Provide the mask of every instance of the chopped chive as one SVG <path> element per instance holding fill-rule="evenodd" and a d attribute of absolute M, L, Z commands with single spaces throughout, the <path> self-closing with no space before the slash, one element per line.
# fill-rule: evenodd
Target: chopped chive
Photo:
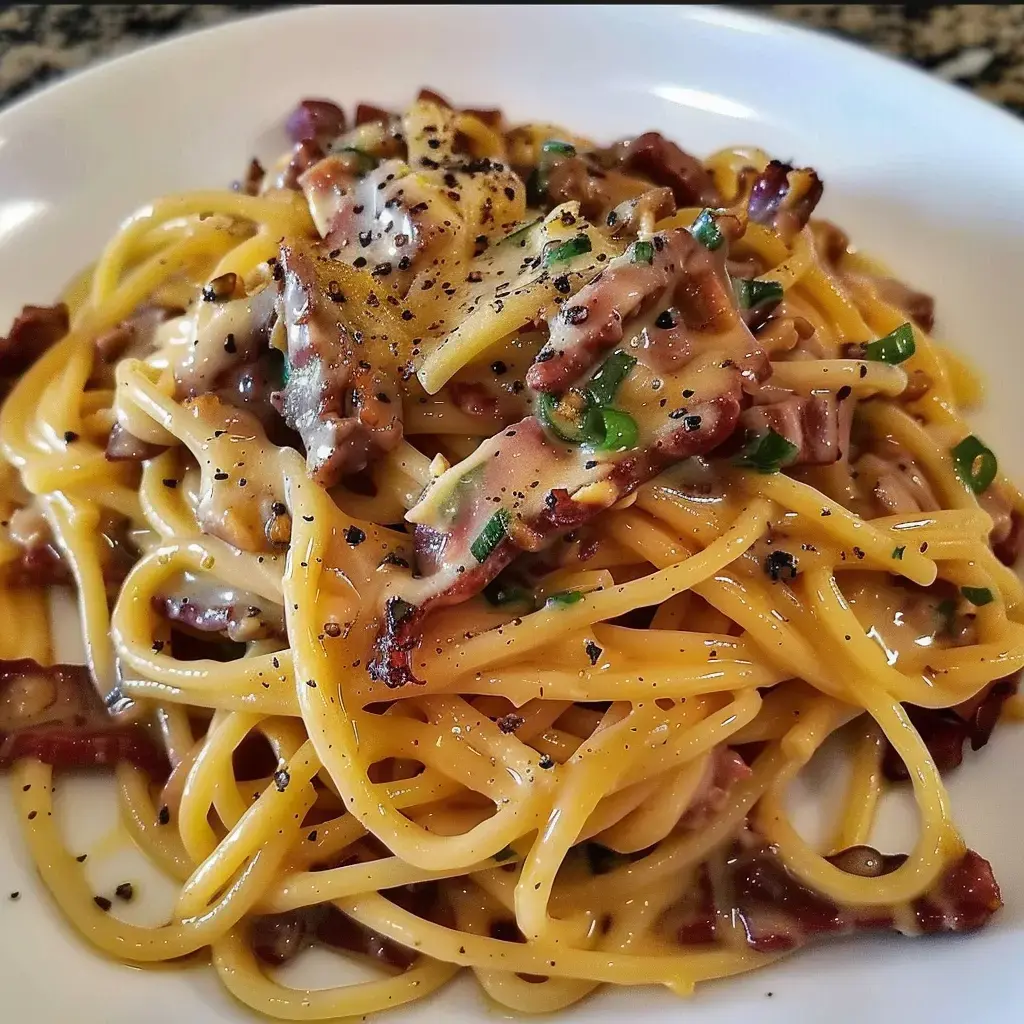
<path fill-rule="evenodd" d="M 582 592 L 574 590 L 568 590 L 555 593 L 550 595 L 546 598 L 545 605 L 566 606 L 574 604 L 581 600 L 583 596 Z"/>
<path fill-rule="evenodd" d="M 780 301 L 784 295 L 784 289 L 778 282 L 753 279 L 734 279 L 733 284 L 734 293 L 741 310 L 753 309 L 759 306 Z"/>
<path fill-rule="evenodd" d="M 630 254 L 631 262 L 636 263 L 641 263 L 652 264 L 655 252 L 653 243 L 649 241 L 636 241 L 631 248 Z"/>
<path fill-rule="evenodd" d="M 522 600 L 527 596 L 522 588 L 504 583 L 496 579 L 485 586 L 483 593 L 486 600 L 492 605 L 500 606 Z"/>
<path fill-rule="evenodd" d="M 940 602 L 936 608 L 936 612 L 939 617 L 941 623 L 940 628 L 940 633 L 947 633 L 951 632 L 953 620 L 956 610 L 956 602 L 952 599 L 947 598 Z"/>
<path fill-rule="evenodd" d="M 512 242 L 519 239 L 537 226 L 542 223 L 543 218 L 538 218 L 525 223 L 521 226 L 517 228 L 501 240 L 501 244 Z"/>
<path fill-rule="evenodd" d="M 991 485 L 998 471 L 998 462 L 993 452 L 988 448 L 974 435 L 969 435 L 951 449 L 955 470 L 960 480 L 976 494 L 982 493 Z"/>
<path fill-rule="evenodd" d="M 905 550 L 905 545 L 894 547 L 891 557 L 896 560 L 902 560 Z"/>
<path fill-rule="evenodd" d="M 500 862 L 501 861 L 507 860 L 516 856 L 514 849 L 510 846 L 506 846 L 493 855 L 493 859 Z"/>
<path fill-rule="evenodd" d="M 713 251 L 721 247 L 724 241 L 724 236 L 717 224 L 714 215 L 710 209 L 703 209 L 698 216 L 691 227 L 690 232 L 696 240 L 706 248 Z"/>
<path fill-rule="evenodd" d="M 357 159 L 357 172 L 363 174 L 368 173 L 376 168 L 379 162 L 377 158 L 370 154 L 356 147 L 349 146 L 341 148 L 340 152 L 354 155 Z"/>
<path fill-rule="evenodd" d="M 628 414 L 619 410 L 605 407 L 600 410 L 604 428 L 604 440 L 597 446 L 599 450 L 620 452 L 636 448 L 639 433 L 636 421 Z"/>
<path fill-rule="evenodd" d="M 869 343 L 864 347 L 865 357 L 870 360 L 879 361 L 894 365 L 902 362 L 914 355 L 916 349 L 912 325 L 908 321 L 884 337 Z"/>
<path fill-rule="evenodd" d="M 508 510 L 500 507 L 489 519 L 481 532 L 472 543 L 470 549 L 473 556 L 480 563 L 484 562 L 507 535 L 508 527 L 511 521 L 511 516 Z"/>
<path fill-rule="evenodd" d="M 566 410 L 563 400 L 549 393 L 543 393 L 539 396 L 537 404 L 537 413 L 542 422 L 560 440 L 573 444 L 581 444 L 587 442 L 595 442 L 603 436 L 601 419 L 589 396 L 578 392 L 573 392 L 571 396 L 581 403 L 579 410 Z"/>
<path fill-rule="evenodd" d="M 589 236 L 581 233 L 570 239 L 553 247 L 545 254 L 544 265 L 549 267 L 557 263 L 567 262 L 578 256 L 588 253 L 592 250 L 592 244 Z"/>
<path fill-rule="evenodd" d="M 964 586 L 959 589 L 964 598 L 976 607 L 982 607 L 992 602 L 994 598 L 992 591 L 988 588 L 984 587 L 972 587 Z"/>
<path fill-rule="evenodd" d="M 620 350 L 611 354 L 593 376 L 586 386 L 587 393 L 596 406 L 606 406 L 611 404 L 619 386 L 635 365 L 636 358 Z"/>
<path fill-rule="evenodd" d="M 754 438 L 735 459 L 735 465 L 754 469 L 765 474 L 775 473 L 794 459 L 799 451 L 799 447 L 772 429 Z"/>
<path fill-rule="evenodd" d="M 574 146 L 569 143 L 555 139 L 548 139 L 543 142 L 541 148 L 542 153 L 552 153 L 572 157 L 576 155 L 576 150 Z"/>

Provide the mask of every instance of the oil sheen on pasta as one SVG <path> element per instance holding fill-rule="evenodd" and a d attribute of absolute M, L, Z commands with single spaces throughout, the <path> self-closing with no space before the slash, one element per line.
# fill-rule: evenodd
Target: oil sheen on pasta
<path fill-rule="evenodd" d="M 966 367 L 932 339 L 933 302 L 852 249 L 841 229 L 812 216 L 823 192 L 818 175 L 738 147 L 698 160 L 653 131 L 605 147 L 549 123 L 510 126 L 499 111 L 460 109 L 426 89 L 403 115 L 361 104 L 352 119 L 330 101 L 304 100 L 286 122 L 294 145 L 269 169 L 255 161 L 234 188 L 159 198 L 129 219 L 56 307 L 26 307 L 0 346 L 3 529 L 0 538 L 0 765 L 9 769 L 21 827 L 42 879 L 75 929 L 107 955 L 141 966 L 208 949 L 223 985 L 257 1012 L 293 1021 L 358 1016 L 423 998 L 468 968 L 493 1000 L 524 1013 L 559 1010 L 604 984 L 661 984 L 684 996 L 700 981 L 752 970 L 813 939 L 874 928 L 914 935 L 981 928 L 1001 904 L 990 866 L 960 838 L 942 776 L 987 741 L 1024 665 L 1023 589 L 1014 572 L 1023 500 L 961 416 L 979 392 Z M 132 839 L 180 887 L 172 916 L 157 929 L 128 924 L 90 885 L 50 814 L 55 771 L 111 771 Z M 826 840 L 811 844 L 790 823 L 784 795 L 810 758 L 831 736 L 849 778 Z M 315 943 L 379 965 L 378 980 L 312 991 L 287 988 L 273 970 Z M 920 835 L 912 850 L 881 853 L 869 846 L 880 797 L 894 785 L 913 787 Z M 86 665 L 54 666 L 48 592 L 65 587 L 77 596 Z"/>

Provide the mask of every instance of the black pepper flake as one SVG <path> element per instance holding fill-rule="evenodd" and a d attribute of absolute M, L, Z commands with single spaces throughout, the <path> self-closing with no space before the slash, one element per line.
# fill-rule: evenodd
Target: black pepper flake
<path fill-rule="evenodd" d="M 105 897 L 97 895 L 93 897 L 93 901 L 98 908 L 105 912 L 109 912 L 112 906 L 111 900 Z"/>
<path fill-rule="evenodd" d="M 670 329 L 676 325 L 671 311 L 666 309 L 659 314 L 655 321 L 655 326 L 661 329 Z"/>
<path fill-rule="evenodd" d="M 247 484 L 247 478 L 243 477 L 239 479 L 238 483 L 240 487 L 245 487 Z"/>
<path fill-rule="evenodd" d="M 218 470 L 214 475 L 214 480 L 222 481 L 228 479 L 228 473 Z"/>
<path fill-rule="evenodd" d="M 306 682 L 307 687 L 313 688 L 317 688 L 317 682 L 313 679 L 307 679 Z"/>
<path fill-rule="evenodd" d="M 178 484 L 178 480 L 171 478 L 164 478 L 162 481 L 163 486 L 173 489 L 177 487 Z"/>
<path fill-rule="evenodd" d="M 20 891 L 12 891 L 9 898 L 13 901 L 17 901 L 20 897 Z"/>
<path fill-rule="evenodd" d="M 543 769 L 550 769 L 555 766 L 555 762 L 549 754 L 542 754 L 538 761 L 538 766 Z"/>
<path fill-rule="evenodd" d="M 868 370 L 867 366 L 864 364 L 862 364 L 859 369 L 859 375 L 862 379 L 867 376 Z"/>
<path fill-rule="evenodd" d="M 556 353 L 555 349 L 546 347 L 537 354 L 535 358 L 535 362 L 542 363 L 550 360 L 555 357 Z"/>
<path fill-rule="evenodd" d="M 596 665 L 603 653 L 603 649 L 596 644 L 592 639 L 588 639 L 585 643 L 585 651 L 589 659 L 592 666 Z"/>
<path fill-rule="evenodd" d="M 345 538 L 348 543 L 353 546 L 357 546 L 366 540 L 366 535 L 364 531 L 354 525 L 350 525 L 345 532 Z"/>
<path fill-rule="evenodd" d="M 28 813 L 27 818 L 30 821 L 35 819 L 37 815 L 37 810 L 33 810 Z"/>
<path fill-rule="evenodd" d="M 392 266 L 390 262 L 381 262 L 374 266 L 372 273 L 375 276 L 384 277 L 390 275 L 392 271 Z"/>
<path fill-rule="evenodd" d="M 565 322 L 570 325 L 575 325 L 583 323 L 588 319 L 589 311 L 586 306 L 577 305 L 564 308 L 562 312 L 562 316 Z"/>
<path fill-rule="evenodd" d="M 326 622 L 323 626 L 324 633 L 329 637 L 336 638 L 340 636 L 342 631 L 340 624 L 333 622 Z"/>
<path fill-rule="evenodd" d="M 691 414 L 683 417 L 683 429 L 688 432 L 692 432 L 697 430 L 700 428 L 702 420 L 700 415 L 696 414 Z"/>
<path fill-rule="evenodd" d="M 228 333 L 224 342 L 224 350 L 230 354 L 236 354 L 237 348 L 234 333 Z"/>
<path fill-rule="evenodd" d="M 309 516 L 303 515 L 302 517 L 303 521 L 307 522 L 311 522 L 315 521 L 313 516 Z"/>
<path fill-rule="evenodd" d="M 155 640 L 152 645 L 152 651 L 155 653 L 160 653 L 165 646 L 165 642 L 161 640 Z"/>
<path fill-rule="evenodd" d="M 159 825 L 167 825 L 170 820 L 170 811 L 168 805 L 162 805 L 158 812 L 157 820 Z"/>
<path fill-rule="evenodd" d="M 88 854 L 84 854 L 76 856 L 76 861 L 79 863 L 84 863 L 87 858 Z"/>
<path fill-rule="evenodd" d="M 865 557 L 865 553 L 860 547 L 854 546 L 852 550 L 854 555 L 859 559 L 863 559 Z"/>
<path fill-rule="evenodd" d="M 367 259 L 362 256 L 358 256 L 353 261 L 353 266 L 359 269 L 364 268 L 367 264 Z"/>
<path fill-rule="evenodd" d="M 508 368 L 505 362 L 501 360 L 496 360 L 490 364 L 490 368 L 495 375 L 502 375 L 506 373 Z"/>
<path fill-rule="evenodd" d="M 411 257 L 403 255 L 398 262 L 397 266 L 400 271 L 404 271 L 409 269 L 412 263 Z"/>
<path fill-rule="evenodd" d="M 852 394 L 852 388 L 848 385 L 844 385 L 837 391 L 837 398 L 840 402 L 846 399 Z"/>
<path fill-rule="evenodd" d="M 553 280 L 553 284 L 556 290 L 557 291 L 562 294 L 569 294 L 571 290 L 571 285 L 567 275 L 561 275 Z"/>
<path fill-rule="evenodd" d="M 73 443 L 79 439 L 79 435 L 75 432 L 70 430 L 64 432 L 64 441 L 67 443 Z"/>
<path fill-rule="evenodd" d="M 795 579 L 798 573 L 797 560 L 791 553 L 783 550 L 774 550 L 766 558 L 764 564 L 764 571 L 775 583 L 781 579 Z"/>
<path fill-rule="evenodd" d="M 669 412 L 669 418 L 674 419 L 681 419 L 687 415 L 687 409 L 684 407 L 673 410 Z"/>
<path fill-rule="evenodd" d="M 126 902 L 130 902 L 134 896 L 134 888 L 132 882 L 123 882 L 118 885 L 115 890 L 116 897 Z"/>
<path fill-rule="evenodd" d="M 273 777 L 275 785 L 279 792 L 284 792 L 287 788 L 290 782 L 290 775 L 286 768 L 281 768 L 275 772 Z"/>
<path fill-rule="evenodd" d="M 504 193 L 507 198 L 511 201 L 515 200 L 516 193 L 514 188 L 510 186 L 506 186 L 504 189 Z"/>
<path fill-rule="evenodd" d="M 685 399 L 691 398 L 696 393 L 691 389 L 684 389 L 681 396 Z"/>
<path fill-rule="evenodd" d="M 525 720 L 523 716 L 515 713 L 510 713 L 496 719 L 496 724 L 501 732 L 505 734 L 512 734 L 524 724 Z"/>
<path fill-rule="evenodd" d="M 588 470 L 596 468 L 598 466 L 598 462 L 595 460 L 588 460 L 585 464 L 584 468 Z"/>

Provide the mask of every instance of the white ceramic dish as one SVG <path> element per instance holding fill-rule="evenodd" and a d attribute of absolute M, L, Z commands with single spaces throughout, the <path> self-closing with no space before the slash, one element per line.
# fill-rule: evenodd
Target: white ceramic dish
<path fill-rule="evenodd" d="M 951 87 L 839 42 L 720 9 L 676 8 L 371 8 L 291 10 L 178 39 L 92 70 L 0 113 L 0 321 L 7 322 L 24 302 L 48 302 L 76 269 L 92 259 L 122 216 L 161 193 L 222 184 L 241 174 L 251 153 L 269 156 L 279 147 L 282 116 L 305 94 L 401 105 L 424 83 L 475 106 L 501 105 L 513 117 L 557 121 L 606 140 L 655 126 L 699 154 L 728 143 L 747 142 L 816 166 L 827 184 L 822 213 L 848 228 L 858 244 L 885 257 L 906 280 L 939 296 L 939 332 L 970 352 L 990 381 L 989 404 L 977 424 L 1007 467 L 1024 477 L 1021 395 L 1020 280 L 1024 265 L 1024 125 Z M 988 931 L 968 940 L 861 939 L 813 949 L 753 976 L 705 988 L 688 1004 L 654 990 L 606 992 L 564 1016 L 577 1024 L 603 1024 L 641 1013 L 651 1024 L 688 1015 L 708 1024 L 893 1021 L 904 1023 L 1019 1022 L 1024 996 L 1024 859 L 1019 855 L 1024 789 L 1016 779 L 1024 735 L 1010 727 L 954 776 L 950 785 L 967 840 L 992 861 L 1007 904 Z M 98 959 L 64 927 L 30 872 L 5 791 L 0 801 L 0 1018 L 12 1024 L 74 1020 L 79 1024 L 210 1024 L 250 1019 L 220 988 L 210 970 L 139 972 Z M 116 883 L 128 869 L 109 832 L 114 807 L 94 783 L 61 786 L 79 848 L 90 851 L 95 885 Z M 501 1017 L 465 978 L 436 1001 L 387 1016 L 389 1021 L 466 1021 Z M 913 836 L 903 806 L 886 808 L 887 847 L 902 848 Z M 146 891 L 155 905 L 164 894 L 153 884 Z"/>

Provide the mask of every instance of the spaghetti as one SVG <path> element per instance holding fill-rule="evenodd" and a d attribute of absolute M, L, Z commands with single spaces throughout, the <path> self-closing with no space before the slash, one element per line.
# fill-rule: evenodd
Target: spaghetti
<path fill-rule="evenodd" d="M 722 150 L 701 163 L 655 132 L 605 148 L 550 124 L 508 127 L 499 111 L 460 110 L 426 90 L 403 116 L 361 104 L 353 125 L 332 102 L 305 100 L 288 121 L 294 147 L 268 171 L 255 162 L 236 189 L 169 196 L 136 213 L 57 307 L 27 307 L 1 345 L 3 493 L 0 764 L 9 765 L 23 834 L 44 882 L 68 919 L 101 952 L 136 965 L 172 960 L 208 947 L 223 985 L 245 1005 L 279 1019 L 316 1020 L 370 1013 L 424 997 L 468 967 L 492 999 L 524 1013 L 559 1010 L 604 984 L 661 984 L 685 995 L 699 982 L 755 969 L 816 936 L 879 928 L 915 934 L 980 928 L 1001 904 L 990 866 L 960 839 L 941 775 L 987 740 L 1024 664 L 1024 592 L 1014 573 L 1024 502 L 960 415 L 978 391 L 965 366 L 931 338 L 932 300 L 895 281 L 813 212 L 823 190 L 818 176 L 747 149 Z M 51 817 L 54 770 L 113 765 L 124 819 L 137 845 L 180 887 L 171 919 L 156 929 L 127 924 L 91 890 Z M 824 843 L 810 843 L 791 824 L 784 795 L 827 739 L 846 762 L 847 796 Z M 379 963 L 380 980 L 319 990 L 287 988 L 271 969 L 318 942 Z M 904 779 L 914 789 L 921 834 L 908 855 L 882 855 L 868 845 L 881 795 Z M 87 666 L 54 666 L 48 590 L 76 591 Z"/>

